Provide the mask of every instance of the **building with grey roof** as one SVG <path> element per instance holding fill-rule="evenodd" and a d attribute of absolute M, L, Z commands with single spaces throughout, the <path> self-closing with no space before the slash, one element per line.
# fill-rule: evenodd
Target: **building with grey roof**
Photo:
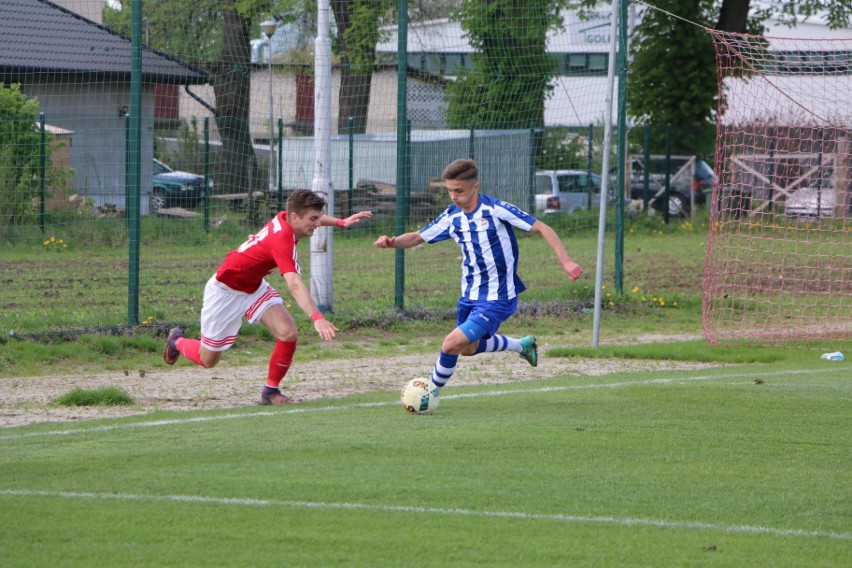
<path fill-rule="evenodd" d="M 123 209 L 125 192 L 125 158 L 126 116 L 130 106 L 131 39 L 57 4 L 44 0 L 1 0 L 0 5 L 0 81 L 5 85 L 20 84 L 22 93 L 39 100 L 39 108 L 48 124 L 70 131 L 72 179 L 72 191 L 92 198 L 97 205 L 111 203 Z M 201 85 L 209 82 L 206 72 L 144 46 L 142 52 L 142 164 L 151 164 L 153 156 L 154 92 L 158 86 Z M 151 186 L 151 167 L 142 167 L 142 193 Z M 146 212 L 146 201 L 143 197 L 143 213 Z"/>

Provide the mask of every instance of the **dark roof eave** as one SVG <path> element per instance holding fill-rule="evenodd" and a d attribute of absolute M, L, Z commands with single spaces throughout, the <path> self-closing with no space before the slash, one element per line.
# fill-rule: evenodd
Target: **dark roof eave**
<path fill-rule="evenodd" d="M 92 81 L 117 81 L 130 82 L 132 75 L 128 72 L 115 72 L 57 69 L 11 66 L 1 66 L 0 71 L 0 81 L 7 83 L 19 83 L 32 82 L 38 78 L 49 79 L 55 83 L 70 82 L 77 82 L 82 78 Z M 191 85 L 202 85 L 212 83 L 207 74 L 194 76 L 186 74 L 179 75 L 155 73 L 143 73 L 142 82 L 148 84 Z"/>
<path fill-rule="evenodd" d="M 130 62 L 133 48 L 131 38 L 48 0 L 1 0 L 0 5 L 0 73 L 7 73 L 11 70 L 25 67 L 27 72 L 51 71 L 55 73 L 73 74 L 77 77 L 119 77 L 130 72 Z M 143 45 L 141 49 L 143 80 L 147 82 L 167 82 L 177 84 L 203 84 L 211 82 L 205 71 L 165 53 Z M 40 21 L 36 32 L 28 31 L 30 21 Z"/>

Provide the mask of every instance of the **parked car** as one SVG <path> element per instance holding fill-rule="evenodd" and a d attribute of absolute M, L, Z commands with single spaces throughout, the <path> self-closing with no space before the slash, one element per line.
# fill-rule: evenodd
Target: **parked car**
<path fill-rule="evenodd" d="M 157 159 L 153 159 L 153 186 L 148 208 L 152 214 L 158 214 L 162 209 L 172 207 L 195 207 L 204 197 L 204 176 L 188 172 L 176 171 Z M 208 179 L 208 195 L 213 193 L 213 181 Z"/>
<path fill-rule="evenodd" d="M 546 215 L 562 212 L 569 213 L 579 209 L 586 209 L 590 206 L 596 210 L 600 204 L 601 177 L 593 173 L 590 178 L 588 172 L 581 170 L 552 170 L 536 172 L 535 178 L 536 188 L 536 213 L 542 213 Z"/>
<path fill-rule="evenodd" d="M 805 217 L 828 217 L 833 216 L 835 207 L 835 195 L 833 187 L 807 187 L 795 191 L 786 199 L 785 206 L 785 214 L 790 216 Z"/>
<path fill-rule="evenodd" d="M 691 160 L 673 156 L 670 161 L 668 211 L 670 216 L 685 216 L 689 214 L 691 204 L 694 200 L 695 205 L 705 205 L 707 198 L 707 194 L 711 191 L 715 177 L 713 170 L 705 161 L 699 159 Z M 664 204 L 666 162 L 664 158 L 654 157 L 650 163 L 648 186 L 648 196 L 654 208 L 662 212 Z M 644 160 L 634 159 L 632 163 L 632 171 L 630 183 L 630 197 L 634 200 L 642 200 L 644 195 Z"/>

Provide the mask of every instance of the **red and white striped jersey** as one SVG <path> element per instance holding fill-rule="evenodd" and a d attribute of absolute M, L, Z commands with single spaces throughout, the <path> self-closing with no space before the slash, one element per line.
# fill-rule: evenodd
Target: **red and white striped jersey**
<path fill-rule="evenodd" d="M 293 272 L 301 274 L 296 247 L 298 243 L 286 219 L 287 211 L 281 211 L 258 232 L 249 236 L 247 240 L 236 249 L 229 252 L 216 274 L 216 279 L 230 288 L 250 294 L 256 291 L 264 278 L 277 267 L 282 275 Z"/>

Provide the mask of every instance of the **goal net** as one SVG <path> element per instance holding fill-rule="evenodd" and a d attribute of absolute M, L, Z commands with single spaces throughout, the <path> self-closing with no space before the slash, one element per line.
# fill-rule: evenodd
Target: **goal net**
<path fill-rule="evenodd" d="M 717 125 L 716 172 L 719 180 L 714 184 L 703 286 L 703 315 L 705 335 L 711 343 L 808 344 L 848 345 L 852 340 L 852 233 L 850 229 L 852 145 L 852 39 L 804 39 L 765 37 L 714 32 L 719 77 L 720 99 Z"/>

